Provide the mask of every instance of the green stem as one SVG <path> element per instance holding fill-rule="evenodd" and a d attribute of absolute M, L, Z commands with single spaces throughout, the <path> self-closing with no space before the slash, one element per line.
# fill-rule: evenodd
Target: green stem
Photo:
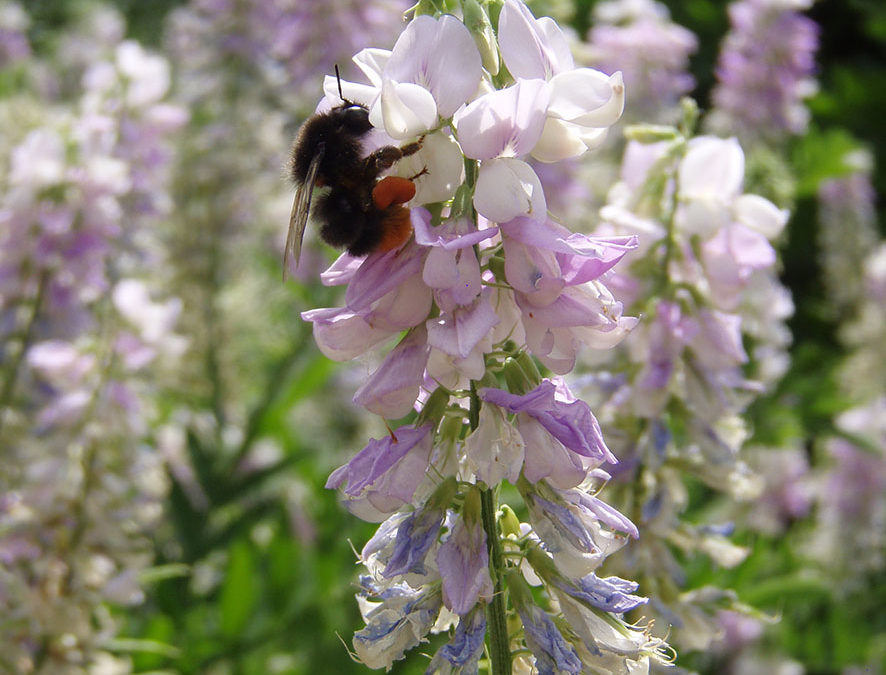
<path fill-rule="evenodd" d="M 497 511 L 496 498 L 492 488 L 486 488 L 481 491 L 481 509 L 483 525 L 487 540 L 490 574 L 494 587 L 493 597 L 487 608 L 487 646 L 493 675 L 511 675 L 511 659 L 506 618 L 506 608 L 503 579 L 504 564 L 496 515 Z M 479 423 L 480 400 L 477 394 L 476 383 L 471 381 L 469 421 L 472 430 L 476 429 Z"/>

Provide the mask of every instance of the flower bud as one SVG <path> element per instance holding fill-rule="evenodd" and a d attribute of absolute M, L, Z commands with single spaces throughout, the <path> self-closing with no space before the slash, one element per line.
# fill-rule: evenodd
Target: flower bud
<path fill-rule="evenodd" d="M 464 0 L 463 5 L 464 24 L 468 27 L 481 55 L 483 66 L 492 76 L 498 75 L 500 64 L 499 54 L 495 36 L 491 23 L 487 14 L 476 0 Z"/>

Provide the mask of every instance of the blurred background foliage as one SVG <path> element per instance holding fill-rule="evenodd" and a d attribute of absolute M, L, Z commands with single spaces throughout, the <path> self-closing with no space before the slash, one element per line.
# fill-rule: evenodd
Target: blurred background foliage
<path fill-rule="evenodd" d="M 179 172 L 175 201 L 184 210 L 198 189 L 208 191 L 210 210 L 183 215 L 190 227 L 167 234 L 182 256 L 169 287 L 186 301 L 183 319 L 198 345 L 199 362 L 186 362 L 190 386 L 165 392 L 162 402 L 171 417 L 184 405 L 191 411 L 182 433 L 189 474 L 170 469 L 166 519 L 155 534 L 157 567 L 147 574 L 148 596 L 138 611 L 121 612 L 120 652 L 131 652 L 135 672 L 241 675 L 364 672 L 347 654 L 351 634 L 362 624 L 354 598 L 355 558 L 350 546 L 360 548 L 375 528 L 350 516 L 324 484 L 330 471 L 381 430 L 380 421 L 360 418 L 348 400 L 361 374 L 321 357 L 297 312 L 335 302 L 335 293 L 314 283 L 280 284 L 279 262 L 268 242 L 282 235 L 289 189 L 282 179 L 265 185 L 257 200 L 271 195 L 282 203 L 277 221 L 241 223 L 251 237 L 216 229 L 223 214 L 241 205 L 226 202 L 248 169 L 233 167 L 200 183 L 201 168 L 220 160 L 204 148 L 189 154 Z M 785 149 L 797 184 L 783 259 L 783 280 L 792 292 L 797 311 L 789 325 L 794 336 L 791 368 L 778 389 L 752 407 L 756 442 L 773 447 L 799 437 L 813 466 L 822 461 L 820 439 L 834 432 L 833 418 L 851 405 L 840 388 L 842 347 L 838 334 L 843 318 L 830 307 L 816 248 L 817 192 L 822 180 L 847 175 L 846 153 L 863 147 L 879 158 L 886 149 L 886 4 L 878 0 L 820 0 L 808 13 L 821 27 L 817 92 L 807 103 L 813 116 L 809 131 Z M 731 571 L 715 567 L 708 559 L 687 560 L 687 589 L 712 584 L 736 590 L 743 601 L 780 620 L 766 628 L 762 651 L 792 659 L 811 674 L 838 673 L 856 663 L 886 663 L 886 577 L 882 570 L 850 592 L 815 568 L 795 546 L 811 525 L 801 518 L 776 537 L 739 529 L 734 539 L 753 553 Z M 668 0 L 672 19 L 697 34 L 700 48 L 690 61 L 700 107 L 708 109 L 719 47 L 729 24 L 724 1 Z M 55 0 L 29 0 L 24 5 L 32 20 L 27 34 L 36 53 L 49 54 L 88 4 Z M 181 0 L 114 0 L 126 20 L 126 35 L 163 52 L 168 18 Z M 220 109 L 198 99 L 192 110 L 192 129 L 229 114 L 232 133 L 246 132 L 250 115 L 245 99 L 259 91 L 245 86 Z M 584 36 L 591 25 L 592 0 L 529 2 L 537 15 L 552 13 Z M 678 665 L 706 673 L 727 672 L 727 653 L 681 654 Z M 331 62 L 316 72 L 314 98 L 284 111 L 283 127 L 291 133 L 312 109 Z M 693 484 L 689 519 L 719 508 L 706 488 Z M 883 236 L 886 164 L 874 166 L 877 218 Z M 393 668 L 396 673 L 423 673 L 426 661 L 417 655 Z M 245 154 L 254 139 L 222 136 Z M 398 28 L 399 15 L 391 12 L 392 37 Z M 280 147 L 280 166 L 288 148 Z"/>

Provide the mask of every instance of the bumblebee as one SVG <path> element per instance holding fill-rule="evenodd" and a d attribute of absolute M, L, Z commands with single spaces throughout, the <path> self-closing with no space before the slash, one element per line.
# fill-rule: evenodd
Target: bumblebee
<path fill-rule="evenodd" d="M 339 94 L 343 102 L 329 111 L 314 114 L 302 126 L 294 142 L 289 163 L 289 173 L 296 186 L 296 190 L 284 252 L 284 279 L 288 272 L 290 257 L 294 258 L 297 267 L 309 213 L 313 211 L 316 220 L 320 225 L 320 237 L 333 247 L 346 249 L 353 256 L 363 256 L 376 251 L 390 251 L 402 245 L 412 233 L 409 209 L 403 205 L 414 197 L 417 189 L 412 181 L 424 172 L 410 178 L 395 176 L 378 177 L 402 158 L 416 153 L 422 146 L 422 139 L 401 147 L 385 146 L 363 156 L 363 141 L 372 129 L 367 107 L 344 99 L 339 81 Z M 328 189 L 312 201 L 315 186 Z"/>

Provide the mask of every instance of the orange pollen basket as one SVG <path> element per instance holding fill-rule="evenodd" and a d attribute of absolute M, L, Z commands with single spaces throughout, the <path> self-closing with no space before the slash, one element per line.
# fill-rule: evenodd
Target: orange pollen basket
<path fill-rule="evenodd" d="M 394 204 L 402 204 L 407 202 L 415 196 L 416 190 L 415 186 L 410 179 L 397 176 L 385 176 L 373 187 L 372 196 L 373 203 L 378 210 L 383 210 Z"/>
<path fill-rule="evenodd" d="M 382 238 L 377 249 L 384 252 L 393 250 L 401 246 L 409 237 L 412 231 L 409 208 L 398 206 L 407 202 L 414 197 L 416 190 L 415 185 L 408 179 L 396 176 L 387 176 L 379 181 L 375 186 L 372 193 L 373 202 L 376 208 L 387 211 L 382 222 Z"/>

